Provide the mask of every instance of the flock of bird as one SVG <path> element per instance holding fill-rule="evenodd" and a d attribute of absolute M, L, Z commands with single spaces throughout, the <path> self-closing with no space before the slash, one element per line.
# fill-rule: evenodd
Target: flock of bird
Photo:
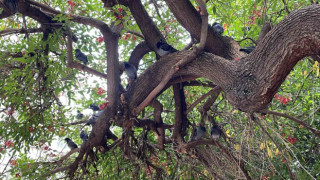
<path fill-rule="evenodd" d="M 90 107 L 90 109 L 92 109 L 94 113 L 89 119 L 87 123 L 84 125 L 88 126 L 91 125 L 93 126 L 96 122 L 99 117 L 102 113 L 103 111 L 97 106 L 93 104 L 91 104 Z M 204 126 L 200 125 L 196 127 L 193 132 L 192 141 L 196 141 L 198 140 L 205 135 L 206 131 L 206 129 Z M 211 128 L 211 135 L 212 139 L 216 141 L 217 140 L 219 139 L 222 133 L 222 131 L 218 125 L 213 125 Z M 69 138 L 65 138 L 67 145 L 71 150 L 78 148 L 77 144 L 74 142 Z M 87 142 L 89 137 L 87 133 L 85 131 L 81 130 L 80 134 L 80 138 L 83 142 L 83 143 Z M 76 118 L 79 120 L 81 120 L 84 116 L 78 109 L 77 112 Z"/>
<path fill-rule="evenodd" d="M 176 52 L 177 50 L 167 43 L 161 39 L 156 44 L 157 49 L 156 51 L 158 55 L 163 56 L 172 53 Z M 135 66 L 127 62 L 122 62 L 124 63 L 125 71 L 130 80 L 135 80 L 137 77 L 137 70 Z M 99 111 L 92 116 L 85 125 L 93 125 L 97 122 L 98 117 L 104 112 L 97 106 L 93 104 L 89 106 L 94 112 Z M 199 140 L 206 132 L 206 128 L 200 124 L 194 129 L 192 141 Z M 7 9 L 13 14 L 17 12 L 17 0 L 4 0 L 4 3 Z M 211 136 L 214 140 L 218 140 L 222 134 L 222 130 L 217 125 L 213 125 L 211 129 Z M 75 49 L 75 57 L 84 64 L 87 65 L 88 61 L 87 55 L 86 55 L 79 49 Z M 215 31 L 221 35 L 224 31 L 224 29 L 219 23 L 215 22 L 212 27 Z M 79 147 L 75 144 L 70 138 L 65 138 L 66 143 L 71 150 Z M 87 141 L 89 136 L 82 130 L 80 134 L 80 137 L 84 143 Z M 255 46 L 251 46 L 240 50 L 248 54 L 254 50 Z M 78 110 L 76 118 L 80 120 L 85 116 Z"/>

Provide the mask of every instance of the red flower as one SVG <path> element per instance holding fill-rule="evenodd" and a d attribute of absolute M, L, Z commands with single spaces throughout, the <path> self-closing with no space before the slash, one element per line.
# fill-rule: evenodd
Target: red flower
<path fill-rule="evenodd" d="M 5 143 L 5 145 L 7 148 L 11 148 L 14 147 L 14 143 L 11 141 L 7 140 Z"/>
<path fill-rule="evenodd" d="M 102 111 L 109 103 L 110 102 L 104 102 L 106 103 L 102 103 L 99 107 Z"/>
<path fill-rule="evenodd" d="M 0 152 L 4 151 L 3 150 L 2 146 L 0 149 Z"/>
<path fill-rule="evenodd" d="M 126 34 L 125 39 L 125 40 L 129 40 L 127 39 L 131 37 L 130 34 Z"/>
<path fill-rule="evenodd" d="M 226 30 L 229 26 L 229 24 L 228 23 L 224 23 L 223 25 L 223 29 Z"/>
<path fill-rule="evenodd" d="M 234 58 L 234 60 L 239 60 L 239 58 Z"/>
<path fill-rule="evenodd" d="M 76 5 L 75 2 L 68 0 L 70 1 L 67 1 L 70 7 L 72 8 Z"/>
<path fill-rule="evenodd" d="M 136 36 L 133 36 L 132 40 L 135 41 L 137 40 Z"/>
<path fill-rule="evenodd" d="M 105 90 L 101 88 L 98 88 L 97 94 L 101 95 L 106 92 L 105 91 Z"/>
<path fill-rule="evenodd" d="M 116 17 L 117 20 L 121 20 L 123 17 L 123 15 L 120 15 Z"/>
<path fill-rule="evenodd" d="M 288 141 L 292 144 L 294 144 L 297 140 L 297 138 L 294 138 L 289 136 L 288 138 L 287 136 L 287 141 Z"/>
<path fill-rule="evenodd" d="M 118 10 L 120 13 L 124 10 L 122 8 L 118 8 Z"/>
<path fill-rule="evenodd" d="M 45 145 L 44 150 L 49 150 L 49 148 L 50 147 L 46 146 Z"/>
<path fill-rule="evenodd" d="M 286 161 L 283 157 L 282 162 L 283 163 L 287 162 Z"/>
<path fill-rule="evenodd" d="M 50 153 L 49 155 L 50 157 L 54 157 L 57 156 L 53 153 Z"/>
<path fill-rule="evenodd" d="M 33 132 L 34 130 L 34 128 L 32 127 L 28 127 L 29 132 Z"/>
<path fill-rule="evenodd" d="M 10 162 L 9 162 L 11 166 L 16 166 L 17 165 L 17 161 L 15 160 L 10 160 Z"/>
<path fill-rule="evenodd" d="M 100 44 L 101 43 L 104 41 L 103 37 L 98 37 L 97 40 Z"/>

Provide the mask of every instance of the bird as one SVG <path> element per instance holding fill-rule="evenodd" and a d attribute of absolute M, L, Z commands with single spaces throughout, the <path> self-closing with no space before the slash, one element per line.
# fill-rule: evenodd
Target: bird
<path fill-rule="evenodd" d="M 100 111 L 95 114 L 93 115 L 92 116 L 89 120 L 87 124 L 86 122 L 86 125 L 94 125 L 96 122 L 98 118 L 102 113 L 104 111 Z"/>
<path fill-rule="evenodd" d="M 10 13 L 15 14 L 17 11 L 17 1 L 15 0 L 5 0 L 4 3 L 6 7 L 10 10 Z"/>
<path fill-rule="evenodd" d="M 76 50 L 75 55 L 75 57 L 79 60 L 81 61 L 86 65 L 88 62 L 87 56 L 86 55 L 82 53 L 80 49 L 76 49 L 75 52 Z"/>
<path fill-rule="evenodd" d="M 219 139 L 222 133 L 221 128 L 220 130 L 219 126 L 215 125 L 213 125 L 211 129 L 211 137 L 215 140 Z"/>
<path fill-rule="evenodd" d="M 78 148 L 78 146 L 69 138 L 65 138 L 65 140 L 68 146 L 71 150 Z"/>
<path fill-rule="evenodd" d="M 79 121 L 80 120 L 82 119 L 84 115 L 78 110 L 77 109 L 77 113 L 76 117 Z"/>
<path fill-rule="evenodd" d="M 90 105 L 90 109 L 92 109 L 94 111 L 99 111 L 101 109 L 99 107 L 94 104 L 92 104 Z"/>
<path fill-rule="evenodd" d="M 176 52 L 177 50 L 170 45 L 164 42 L 160 39 L 157 43 L 156 45 L 157 49 L 157 52 L 160 56 L 164 56 L 170 53 Z"/>
<path fill-rule="evenodd" d="M 137 70 L 135 66 L 127 62 L 124 62 L 125 67 L 125 71 L 127 75 L 130 79 L 136 79 L 137 77 Z"/>
<path fill-rule="evenodd" d="M 206 128 L 203 126 L 202 125 L 198 126 L 195 130 L 194 128 L 194 135 L 192 139 L 193 140 L 197 140 L 201 138 L 205 133 L 206 132 Z"/>
<path fill-rule="evenodd" d="M 80 134 L 80 138 L 84 141 L 82 142 L 87 142 L 88 138 L 88 134 L 87 134 L 82 130 Z"/>
<path fill-rule="evenodd" d="M 255 48 L 255 46 L 251 46 L 244 48 L 240 49 L 240 51 L 242 51 L 248 54 L 250 54 Z"/>
<path fill-rule="evenodd" d="M 213 22 L 212 28 L 221 35 L 224 31 L 224 29 L 219 23 L 215 22 L 214 24 Z"/>

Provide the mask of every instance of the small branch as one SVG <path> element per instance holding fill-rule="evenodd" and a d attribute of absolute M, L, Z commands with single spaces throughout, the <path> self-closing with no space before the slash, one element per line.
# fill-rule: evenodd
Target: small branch
<path fill-rule="evenodd" d="M 7 29 L 0 31 L 0 37 L 3 36 L 12 34 L 21 33 L 25 34 L 30 33 L 44 32 L 43 31 L 43 29 L 39 28 L 35 28 L 27 29 L 23 28 L 21 29 Z"/>
<path fill-rule="evenodd" d="M 203 95 L 199 98 L 193 103 L 191 104 L 189 108 L 185 111 L 185 115 L 186 115 L 198 104 L 208 96 L 212 95 L 218 91 L 222 90 L 221 89 L 220 87 L 216 87 L 210 90 L 210 91 Z"/>
<path fill-rule="evenodd" d="M 80 148 L 76 148 L 70 151 L 65 155 L 63 156 L 57 161 L 56 162 L 62 163 L 63 161 L 76 152 L 79 152 Z"/>
<path fill-rule="evenodd" d="M 294 117 L 293 116 L 278 112 L 267 110 L 263 110 L 265 111 L 261 111 L 261 113 L 271 114 L 287 118 L 292 120 L 297 123 L 302 125 L 312 132 L 314 134 L 319 138 L 320 138 L 320 131 L 313 128 L 309 125 L 307 124 L 303 121 Z"/>
<path fill-rule="evenodd" d="M 89 67 L 87 67 L 87 66 L 77 62 L 72 62 L 72 64 L 68 64 L 68 67 L 73 68 L 75 68 L 82 71 L 87 72 L 94 75 L 102 78 L 107 79 L 107 74 L 105 74 L 101 72 L 95 70 Z"/>
<path fill-rule="evenodd" d="M 241 42 L 246 40 L 250 40 L 256 45 L 257 44 L 255 40 L 249 37 L 245 37 L 247 38 L 244 38 L 236 42 L 241 43 Z"/>
<path fill-rule="evenodd" d="M 127 33 L 129 33 L 137 36 L 143 39 L 145 39 L 144 35 L 143 37 L 143 34 L 140 33 L 132 30 L 127 30 Z"/>
<path fill-rule="evenodd" d="M 288 7 L 286 0 L 282 0 L 283 4 L 284 4 L 284 8 L 288 15 L 289 13 L 290 15 L 290 10 L 289 12 Z"/>

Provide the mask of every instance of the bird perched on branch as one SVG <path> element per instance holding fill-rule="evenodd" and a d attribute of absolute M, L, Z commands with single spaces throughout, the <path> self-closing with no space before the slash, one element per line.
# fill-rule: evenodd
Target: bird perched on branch
<path fill-rule="evenodd" d="M 130 80 L 131 79 L 133 80 L 137 78 L 137 70 L 135 66 L 127 62 L 124 62 L 125 70 L 126 73 Z"/>
<path fill-rule="evenodd" d="M 218 140 L 220 137 L 222 133 L 222 130 L 218 127 L 220 126 L 214 125 L 213 126 L 211 129 L 211 135 L 214 140 Z"/>
<path fill-rule="evenodd" d="M 10 10 L 10 13 L 15 14 L 17 11 L 17 0 L 4 0 L 4 3 L 6 7 Z"/>
<path fill-rule="evenodd" d="M 104 111 L 99 111 L 99 112 L 93 115 L 92 116 L 89 120 L 87 124 L 86 122 L 86 125 L 94 125 L 96 122 L 98 118 L 102 113 Z"/>
<path fill-rule="evenodd" d="M 87 142 L 88 138 L 88 134 L 87 134 L 82 130 L 80 134 L 80 138 L 84 141 L 82 142 Z"/>
<path fill-rule="evenodd" d="M 194 135 L 192 139 L 193 140 L 197 140 L 201 138 L 205 133 L 206 132 L 206 128 L 203 126 L 202 125 L 198 126 L 195 130 L 194 128 Z"/>
<path fill-rule="evenodd" d="M 94 104 L 91 104 L 90 106 L 90 110 L 91 109 L 94 111 L 100 111 L 100 108 Z"/>
<path fill-rule="evenodd" d="M 213 22 L 212 28 L 221 35 L 224 31 L 224 29 L 219 23 L 215 22 L 214 24 Z"/>
<path fill-rule="evenodd" d="M 242 51 L 248 54 L 250 54 L 255 48 L 255 46 L 251 46 L 244 48 L 240 49 L 240 51 Z"/>
<path fill-rule="evenodd" d="M 156 45 L 157 49 L 157 52 L 160 56 L 164 56 L 170 53 L 176 52 L 177 50 L 170 45 L 164 42 L 160 39 L 157 43 Z"/>
<path fill-rule="evenodd" d="M 76 49 L 75 52 L 75 56 L 78 60 L 82 61 L 85 65 L 88 63 L 88 60 L 86 55 L 82 53 L 80 49 Z"/>
<path fill-rule="evenodd" d="M 82 119 L 84 115 L 78 110 L 77 109 L 77 114 L 76 118 L 79 120 L 81 120 Z"/>
<path fill-rule="evenodd" d="M 68 146 L 71 150 L 78 148 L 78 146 L 69 138 L 65 138 L 65 140 Z"/>

